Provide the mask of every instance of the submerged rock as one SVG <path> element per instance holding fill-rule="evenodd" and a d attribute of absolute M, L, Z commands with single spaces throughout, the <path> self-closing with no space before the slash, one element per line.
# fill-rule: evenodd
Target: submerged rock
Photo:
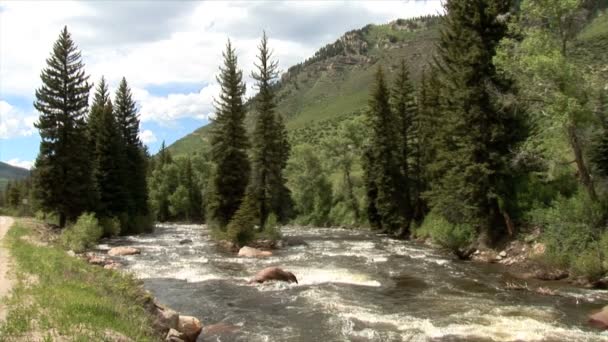
<path fill-rule="evenodd" d="M 192 243 L 193 241 L 190 239 L 182 239 L 184 240 L 180 240 L 179 243 L 180 245 Z"/>
<path fill-rule="evenodd" d="M 600 329 L 604 330 L 608 330 L 608 306 L 605 306 L 602 310 L 591 315 L 589 317 L 588 323 L 593 326 Z"/>
<path fill-rule="evenodd" d="M 202 325 L 198 319 L 194 317 L 190 316 L 180 316 L 178 321 L 178 325 L 177 330 L 183 335 L 182 339 L 187 342 L 195 342 L 202 330 Z"/>
<path fill-rule="evenodd" d="M 230 334 L 235 332 L 241 328 L 237 326 L 232 324 L 226 323 L 220 322 L 222 323 L 219 323 L 208 325 L 203 328 L 203 335 L 208 337 L 209 336 L 217 335 Z"/>
<path fill-rule="evenodd" d="M 113 247 L 115 248 L 111 248 L 108 252 L 108 255 L 113 256 L 124 256 L 128 255 L 141 254 L 140 250 L 132 247 Z"/>
<path fill-rule="evenodd" d="M 247 257 L 265 257 L 272 256 L 272 252 L 268 251 L 263 251 L 256 248 L 248 247 L 249 246 L 244 246 L 240 250 L 239 249 L 238 256 Z"/>
<path fill-rule="evenodd" d="M 248 282 L 252 283 L 256 282 L 261 283 L 272 280 L 285 281 L 291 283 L 293 282 L 298 283 L 297 279 L 293 273 L 286 271 L 278 267 L 267 267 L 257 273 L 253 279 Z"/>

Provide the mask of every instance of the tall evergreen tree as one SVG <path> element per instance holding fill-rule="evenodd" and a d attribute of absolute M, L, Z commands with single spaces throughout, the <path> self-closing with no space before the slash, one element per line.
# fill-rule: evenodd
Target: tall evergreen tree
<path fill-rule="evenodd" d="M 125 211 L 128 204 L 128 194 L 126 188 L 125 175 L 123 166 L 126 162 L 124 153 L 123 144 L 114 115 L 107 85 L 103 76 L 97 87 L 88 122 L 88 129 L 93 161 L 93 174 L 95 178 L 99 199 L 96 211 L 102 216 L 118 216 Z"/>
<path fill-rule="evenodd" d="M 147 156 L 143 144 L 139 138 L 139 119 L 136 104 L 132 97 L 131 91 L 124 77 L 120 83 L 115 96 L 115 105 L 114 109 L 120 137 L 124 145 L 124 152 L 126 159 L 124 166 L 124 172 L 126 176 L 129 199 L 128 211 L 131 216 L 144 216 L 148 215 L 148 192 L 146 180 L 147 172 Z"/>
<path fill-rule="evenodd" d="M 286 165 L 286 157 L 289 149 L 284 143 L 284 130 L 275 112 L 276 104 L 273 83 L 278 75 L 277 70 L 278 66 L 277 62 L 272 60 L 271 52 L 268 47 L 268 38 L 264 32 L 259 49 L 258 64 L 255 65 L 257 70 L 251 76 L 256 80 L 256 85 L 259 91 L 255 99 L 256 121 L 252 137 L 252 175 L 249 188 L 249 196 L 254 202 L 257 209 L 256 215 L 259 220 L 259 226 L 263 227 L 269 215 L 273 213 L 282 221 L 286 220 L 289 215 L 283 203 L 291 197 L 286 187 L 283 172 Z"/>
<path fill-rule="evenodd" d="M 46 60 L 47 66 L 41 73 L 42 86 L 36 90 L 36 99 L 33 105 L 40 114 L 39 120 L 35 125 L 41 136 L 40 150 L 35 165 L 35 180 L 40 203 L 45 210 L 58 212 L 61 227 L 65 226 L 67 220 L 73 220 L 84 211 L 92 209 L 95 196 L 92 172 L 92 161 L 87 147 L 86 118 L 89 92 L 91 88 L 81 60 L 81 55 L 65 26 L 55 44 L 50 57 Z"/>
<path fill-rule="evenodd" d="M 382 229 L 392 233 L 404 235 L 408 234 L 407 223 L 404 217 L 405 213 L 405 198 L 403 189 L 400 189 L 402 177 L 402 151 L 399 147 L 399 123 L 391 108 L 390 101 L 390 93 L 386 83 L 382 69 L 379 66 L 376 76 L 376 80 L 369 103 L 368 118 L 370 129 L 370 139 L 364 155 L 365 182 L 367 188 L 368 214 L 370 222 L 375 228 Z"/>
<path fill-rule="evenodd" d="M 409 72 L 404 60 L 402 60 L 400 66 L 392 91 L 393 108 L 398 125 L 399 132 L 401 177 L 398 187 L 403 192 L 404 210 L 404 229 L 408 228 L 414 216 L 414 208 L 417 203 L 420 196 L 418 183 L 420 180 L 420 168 L 418 139 L 416 130 L 418 123 L 418 111 L 416 103 L 416 96 L 414 87 L 410 80 Z"/>
<path fill-rule="evenodd" d="M 428 197 L 431 203 L 451 224 L 467 224 L 478 229 L 483 243 L 491 242 L 491 237 L 501 233 L 502 211 L 499 204 L 506 179 L 506 159 L 515 141 L 511 133 L 517 130 L 512 125 L 515 121 L 509 107 L 502 107 L 493 94 L 506 91 L 511 85 L 498 75 L 492 62 L 497 45 L 507 32 L 506 21 L 499 19 L 508 12 L 511 4 L 509 0 L 452 0 L 445 3 L 447 13 L 442 26 L 436 66 L 441 85 L 439 91 L 440 110 L 435 141 L 435 158 L 429 167 L 435 176 Z"/>
<path fill-rule="evenodd" d="M 243 198 L 249 180 L 250 168 L 247 152 L 249 144 L 244 123 L 246 112 L 243 99 L 246 89 L 245 84 L 242 79 L 242 71 L 238 69 L 236 53 L 229 40 L 223 53 L 224 61 L 217 80 L 221 88 L 221 93 L 215 102 L 216 110 L 216 116 L 213 120 L 214 125 L 211 135 L 211 158 L 215 166 L 215 170 L 212 181 L 212 190 L 209 195 L 208 208 L 208 219 L 224 229 L 239 207 Z"/>

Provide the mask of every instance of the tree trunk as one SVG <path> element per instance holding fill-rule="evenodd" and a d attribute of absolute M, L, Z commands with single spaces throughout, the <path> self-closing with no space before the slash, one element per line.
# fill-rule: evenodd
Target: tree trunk
<path fill-rule="evenodd" d="M 356 197 L 355 198 L 354 193 L 352 181 L 350 173 L 350 169 L 346 166 L 344 169 L 345 174 L 344 179 L 345 177 L 345 182 L 347 186 L 347 191 L 351 205 L 351 207 L 354 213 L 356 222 L 360 222 L 360 213 Z"/>
<path fill-rule="evenodd" d="M 581 146 L 577 136 L 576 129 L 574 125 L 568 125 L 568 134 L 571 146 L 573 150 L 574 154 L 580 181 L 587 190 L 591 200 L 594 202 L 597 202 L 597 195 L 595 191 L 594 185 L 588 169 L 585 163 Z"/>
<path fill-rule="evenodd" d="M 67 219 L 66 218 L 66 214 L 62 212 L 59 215 L 59 226 L 60 228 L 64 228 L 66 224 Z"/>

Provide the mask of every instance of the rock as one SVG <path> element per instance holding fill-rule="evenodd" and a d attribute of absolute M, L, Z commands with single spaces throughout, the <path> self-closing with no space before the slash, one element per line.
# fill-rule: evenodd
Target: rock
<path fill-rule="evenodd" d="M 531 249 L 530 254 L 532 256 L 537 256 L 542 255 L 544 254 L 546 250 L 546 246 L 542 243 L 537 243 L 534 243 Z"/>
<path fill-rule="evenodd" d="M 297 285 L 298 281 L 293 273 L 286 271 L 278 267 L 267 267 L 257 273 L 253 279 L 248 282 L 251 283 L 263 283 L 271 280 L 284 281 L 290 283 L 295 282 Z"/>
<path fill-rule="evenodd" d="M 182 239 L 184 240 L 180 240 L 179 243 L 180 245 L 192 243 L 193 241 L 190 239 Z"/>
<path fill-rule="evenodd" d="M 230 334 L 238 330 L 239 330 L 240 327 L 231 324 L 220 322 L 222 323 L 211 324 L 213 325 L 208 325 L 204 327 L 202 332 L 205 337 L 216 335 Z"/>
<path fill-rule="evenodd" d="M 238 255 L 238 256 L 247 257 L 265 257 L 272 256 L 272 252 L 268 251 L 262 251 L 258 249 L 246 246 L 244 246 L 239 250 Z"/>
<path fill-rule="evenodd" d="M 500 252 L 499 255 L 501 258 L 505 258 L 507 255 L 506 250 L 505 252 L 504 250 Z"/>
<path fill-rule="evenodd" d="M 604 307 L 602 310 L 591 315 L 589 317 L 588 323 L 593 326 L 600 329 L 604 330 L 608 330 L 608 306 Z"/>
<path fill-rule="evenodd" d="M 184 334 L 174 329 L 170 329 L 167 334 L 165 340 L 165 341 L 170 342 L 185 342 L 184 338 Z"/>
<path fill-rule="evenodd" d="M 117 270 L 121 268 L 122 266 L 122 264 L 117 262 L 112 262 L 104 265 L 104 269 L 115 270 Z"/>
<path fill-rule="evenodd" d="M 503 259 L 503 256 L 499 255 L 497 257 L 496 255 L 496 260 L 500 261 L 501 260 Z"/>
<path fill-rule="evenodd" d="M 219 247 L 222 249 L 229 251 L 234 251 L 238 250 L 238 247 L 233 242 L 226 240 L 221 240 L 217 242 L 218 247 Z"/>
<path fill-rule="evenodd" d="M 474 255 L 478 255 L 482 252 L 479 250 L 474 250 L 476 251 L 472 254 Z"/>
<path fill-rule="evenodd" d="M 107 263 L 106 258 L 100 256 L 94 255 L 93 255 L 88 258 L 88 263 L 95 265 L 104 265 Z"/>
<path fill-rule="evenodd" d="M 121 342 L 132 342 L 133 340 L 120 333 L 108 329 L 104 331 L 103 341 Z"/>
<path fill-rule="evenodd" d="M 187 342 L 195 342 L 202 330 L 202 325 L 198 319 L 194 317 L 190 316 L 180 316 L 178 322 L 178 326 L 176 330 L 183 334 L 183 340 Z"/>
<path fill-rule="evenodd" d="M 122 256 L 140 254 L 140 250 L 132 247 L 113 247 L 115 248 L 111 248 L 108 252 L 108 255 L 113 256 Z"/>
<path fill-rule="evenodd" d="M 156 330 L 164 334 L 164 333 L 173 329 L 178 329 L 179 318 L 179 314 L 175 311 L 169 308 L 155 302 L 154 304 L 156 308 L 154 315 L 154 320 L 153 325 Z"/>
<path fill-rule="evenodd" d="M 542 269 L 537 269 L 534 273 L 534 278 L 542 280 L 559 280 L 567 278 L 569 275 L 567 271 L 555 269 L 548 269 L 544 268 Z"/>
<path fill-rule="evenodd" d="M 72 257 L 76 257 L 76 253 L 72 250 L 68 250 L 70 251 L 67 251 L 67 255 Z"/>

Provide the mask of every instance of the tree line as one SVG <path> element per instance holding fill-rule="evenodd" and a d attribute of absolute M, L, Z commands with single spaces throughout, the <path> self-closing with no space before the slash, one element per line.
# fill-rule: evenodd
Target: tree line
<path fill-rule="evenodd" d="M 35 125 L 41 136 L 40 148 L 30 179 L 23 181 L 21 186 L 11 186 L 6 192 L 9 206 L 18 207 L 19 198 L 29 198 L 28 208 L 30 213 L 39 210 L 44 213 L 56 215 L 58 226 L 62 228 L 71 223 L 84 213 L 93 213 L 101 220 L 119 220 L 121 233 L 127 234 L 151 230 L 152 222 L 148 205 L 147 173 L 148 153 L 139 138 L 139 120 L 136 105 L 126 80 L 122 79 L 112 102 L 107 83 L 102 76 L 97 85 L 91 106 L 89 106 L 89 94 L 93 86 L 84 69 L 81 54 L 66 27 L 60 34 L 41 74 L 42 86 L 36 90 L 34 106 L 40 115 Z"/>

